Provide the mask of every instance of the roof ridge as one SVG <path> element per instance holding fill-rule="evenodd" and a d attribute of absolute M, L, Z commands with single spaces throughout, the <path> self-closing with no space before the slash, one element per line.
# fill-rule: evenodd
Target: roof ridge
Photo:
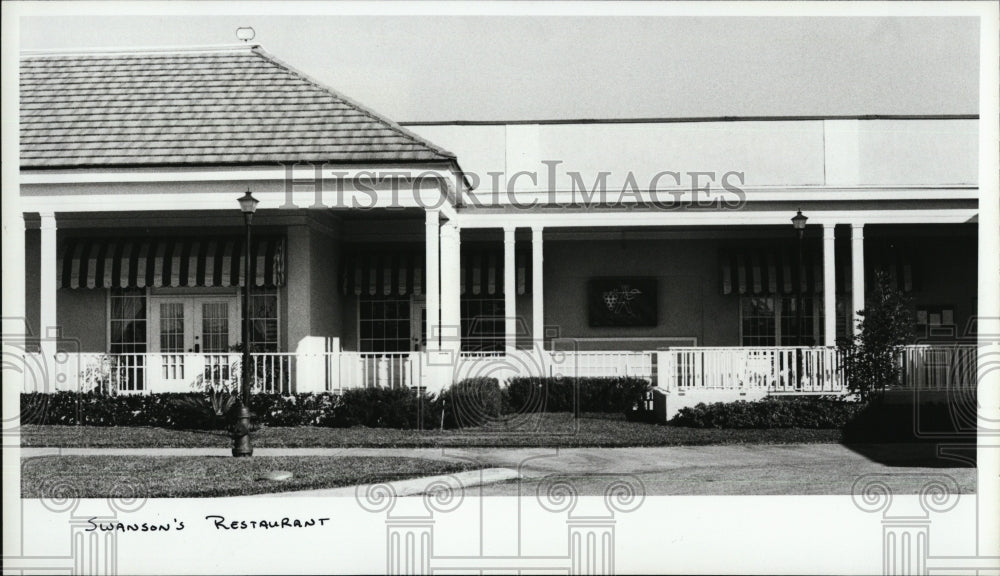
<path fill-rule="evenodd" d="M 457 160 L 456 154 L 423 138 L 399 125 L 398 123 L 360 103 L 292 66 L 268 52 L 258 45 L 253 47 L 252 52 L 284 69 L 314 86 L 330 93 L 343 101 L 350 106 L 372 118 L 386 124 L 389 128 L 417 143 L 428 147 L 436 152 L 453 160 Z"/>
<path fill-rule="evenodd" d="M 133 47 L 128 48 L 118 47 L 104 47 L 49 49 L 34 49 L 22 50 L 20 54 L 22 58 L 36 58 L 78 56 L 90 56 L 139 55 L 143 56 L 163 54 L 178 54 L 224 52 L 251 52 L 260 46 L 256 44 L 225 44 L 221 45 L 167 46 Z"/>

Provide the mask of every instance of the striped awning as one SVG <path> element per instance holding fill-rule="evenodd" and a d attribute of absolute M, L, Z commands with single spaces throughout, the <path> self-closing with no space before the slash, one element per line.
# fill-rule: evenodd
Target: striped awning
<path fill-rule="evenodd" d="M 341 293 L 345 295 L 396 296 L 422 295 L 426 289 L 425 268 L 425 256 L 423 251 L 401 249 L 397 250 L 372 251 L 363 250 L 345 250 L 341 274 Z M 504 294 L 503 267 L 503 250 L 483 250 L 469 249 L 462 251 L 460 276 L 461 294 L 477 296 L 500 295 Z M 530 292 L 531 283 L 530 270 L 530 253 L 516 252 L 516 290 L 519 295 Z"/>
<path fill-rule="evenodd" d="M 244 239 L 239 236 L 209 236 L 203 237 L 122 238 L 69 238 L 62 243 L 59 262 L 60 286 L 64 288 L 115 288 L 237 286 L 243 286 L 244 254 Z M 274 287 L 284 285 L 284 237 L 262 235 L 253 237 L 249 272 L 253 285 Z"/>
<path fill-rule="evenodd" d="M 726 247 L 721 251 L 720 260 L 722 294 L 757 294 L 822 294 L 824 281 L 822 246 L 817 242 L 807 242 L 802 249 L 803 268 L 799 271 L 797 246 L 793 243 L 789 246 L 771 244 L 743 243 Z M 893 286 L 907 293 L 914 289 L 914 272 L 909 250 L 905 247 L 893 244 L 874 244 L 866 250 L 866 275 L 871 283 L 873 269 L 887 271 Z M 850 246 L 838 244 L 835 253 L 835 293 L 847 294 L 851 292 L 852 268 Z"/>
<path fill-rule="evenodd" d="M 460 275 L 462 295 L 483 296 L 504 294 L 504 255 L 502 250 L 463 250 Z M 516 293 L 520 295 L 530 293 L 532 281 L 531 272 L 530 252 L 524 251 L 515 251 L 515 283 Z"/>
<path fill-rule="evenodd" d="M 757 294 L 823 293 L 822 254 L 810 245 L 804 245 L 802 255 L 803 267 L 799 269 L 797 248 L 794 244 L 789 247 L 746 243 L 725 248 L 721 251 L 721 269 L 722 293 Z"/>
<path fill-rule="evenodd" d="M 345 295 L 380 295 L 384 296 L 397 295 L 401 296 L 420 295 L 425 291 L 424 266 L 424 253 L 420 251 L 356 251 L 347 249 L 345 253 L 341 269 L 341 293 Z"/>

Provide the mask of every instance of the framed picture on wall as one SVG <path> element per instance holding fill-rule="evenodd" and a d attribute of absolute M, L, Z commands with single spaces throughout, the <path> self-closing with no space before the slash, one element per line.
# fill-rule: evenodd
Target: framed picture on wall
<path fill-rule="evenodd" d="M 590 327 L 621 327 L 656 326 L 658 321 L 657 298 L 657 279 L 653 277 L 597 277 L 590 279 L 588 289 L 588 301 L 589 323 Z"/>

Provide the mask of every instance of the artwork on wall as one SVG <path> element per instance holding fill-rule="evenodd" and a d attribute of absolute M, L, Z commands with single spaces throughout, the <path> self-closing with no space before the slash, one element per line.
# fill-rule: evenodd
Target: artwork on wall
<path fill-rule="evenodd" d="M 658 318 L 657 311 L 657 279 L 653 277 L 599 277 L 590 279 L 588 295 L 589 323 L 591 327 L 625 327 L 656 326 Z"/>

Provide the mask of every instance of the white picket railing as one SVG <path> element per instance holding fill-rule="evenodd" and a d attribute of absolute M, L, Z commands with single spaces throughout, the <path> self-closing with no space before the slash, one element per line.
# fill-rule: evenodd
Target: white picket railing
<path fill-rule="evenodd" d="M 557 351 L 521 350 L 512 353 L 460 354 L 458 365 L 444 375 L 449 381 L 478 376 L 490 376 L 502 381 L 518 376 L 606 377 L 627 376 L 645 378 L 662 389 L 762 391 L 771 394 L 839 394 L 847 390 L 840 355 L 836 349 L 816 347 L 681 347 L 655 351 Z M 47 364 L 40 354 L 25 354 L 25 391 L 88 390 L 99 388 L 119 393 L 188 392 L 211 387 L 238 387 L 241 374 L 242 354 L 83 353 L 58 355 Z M 253 353 L 254 392 L 280 393 L 328 391 L 338 393 L 350 388 L 423 386 L 424 367 L 421 353 L 362 353 L 354 352 L 298 353 Z M 976 386 L 977 348 L 970 345 L 908 345 L 899 358 L 904 387 L 926 390 L 942 390 Z"/>
<path fill-rule="evenodd" d="M 772 393 L 806 394 L 839 393 L 845 389 L 838 350 L 831 348 L 796 347 L 692 347 L 666 350 L 659 353 L 658 375 L 659 385 L 666 389 L 735 390 L 755 389 Z"/>
<path fill-rule="evenodd" d="M 395 388 L 420 386 L 421 380 L 419 369 L 419 353 L 414 352 L 400 353 L 371 353 L 341 352 L 335 355 L 339 365 L 334 373 L 339 375 L 335 391 L 340 391 L 347 388 L 382 387 Z M 330 391 L 334 391 L 333 386 L 329 382 L 326 388 Z M 335 360 L 332 354 L 330 360 Z"/>
<path fill-rule="evenodd" d="M 941 390 L 974 388 L 977 384 L 977 370 L 978 350 L 975 345 L 939 345 L 913 345 L 904 348 L 901 360 L 902 380 L 904 387 L 922 390 Z"/>

